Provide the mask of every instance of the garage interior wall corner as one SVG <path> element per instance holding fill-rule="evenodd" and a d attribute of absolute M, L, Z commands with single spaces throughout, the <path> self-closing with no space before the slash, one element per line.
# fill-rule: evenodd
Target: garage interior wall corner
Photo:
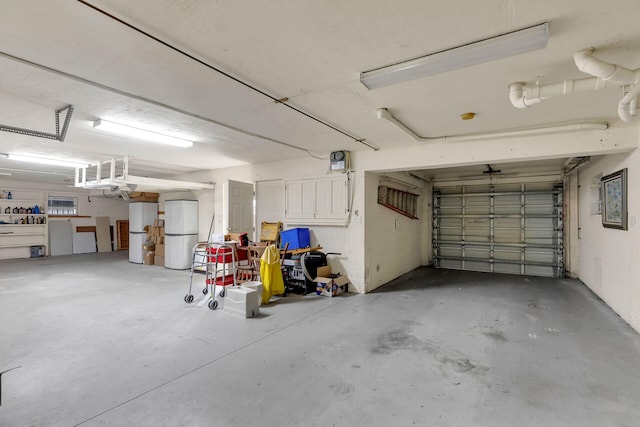
<path fill-rule="evenodd" d="M 640 185 L 640 152 L 636 150 L 630 153 L 605 156 L 592 161 L 581 168 L 578 175 L 580 232 L 579 249 L 579 278 L 595 293 L 639 333 L 640 331 L 640 264 L 637 257 L 640 252 L 640 216 L 640 200 L 637 196 Z M 602 227 L 602 215 L 592 211 L 593 195 L 599 193 L 591 191 L 591 187 L 598 178 L 618 171 L 624 168 L 628 168 L 628 209 L 628 230 L 622 230 Z"/>

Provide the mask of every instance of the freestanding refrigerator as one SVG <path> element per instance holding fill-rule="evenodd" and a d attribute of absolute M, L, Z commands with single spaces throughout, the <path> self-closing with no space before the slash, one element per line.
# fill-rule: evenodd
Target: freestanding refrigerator
<path fill-rule="evenodd" d="M 143 264 L 144 252 L 142 247 L 146 239 L 146 234 L 144 227 L 148 225 L 152 226 L 157 216 L 158 203 L 153 202 L 129 202 L 129 261 L 133 263 Z"/>
<path fill-rule="evenodd" d="M 193 249 L 198 240 L 198 202 L 195 200 L 167 200 L 165 204 L 165 267 L 172 269 L 186 269 L 191 268 L 192 263 Z"/>

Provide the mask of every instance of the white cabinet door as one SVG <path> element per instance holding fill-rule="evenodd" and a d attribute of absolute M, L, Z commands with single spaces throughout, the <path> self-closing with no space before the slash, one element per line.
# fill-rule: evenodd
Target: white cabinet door
<path fill-rule="evenodd" d="M 348 211 L 348 181 L 346 175 L 342 175 L 316 179 L 296 180 L 286 181 L 285 188 L 285 199 L 286 203 L 285 222 L 292 224 L 341 224 L 346 220 Z"/>
<path fill-rule="evenodd" d="M 158 204 L 151 202 L 131 202 L 129 205 L 129 226 L 131 232 L 143 232 L 146 225 L 153 225 L 154 221 L 157 217 L 157 210 Z"/>
<path fill-rule="evenodd" d="M 165 233 L 168 234 L 180 235 L 187 234 L 198 234 L 198 202 L 194 200 L 169 200 L 165 202 Z"/>
<path fill-rule="evenodd" d="M 334 178 L 321 180 L 316 181 L 316 206 L 315 219 L 319 220 L 328 219 L 344 219 L 347 212 L 347 201 L 346 182 L 343 176 Z"/>
<path fill-rule="evenodd" d="M 189 269 L 192 264 L 193 248 L 197 242 L 197 235 L 165 235 L 165 267 L 171 269 Z"/>
<path fill-rule="evenodd" d="M 316 180 L 300 180 L 298 181 L 288 181 L 286 184 L 286 208 L 285 215 L 287 219 L 313 219 L 315 215 L 316 201 Z"/>

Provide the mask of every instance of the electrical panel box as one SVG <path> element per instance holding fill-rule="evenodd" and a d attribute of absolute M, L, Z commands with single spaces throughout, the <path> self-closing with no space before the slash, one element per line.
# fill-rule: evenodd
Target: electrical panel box
<path fill-rule="evenodd" d="M 330 154 L 330 171 L 338 171 L 342 172 L 350 170 L 350 151 L 335 151 Z"/>

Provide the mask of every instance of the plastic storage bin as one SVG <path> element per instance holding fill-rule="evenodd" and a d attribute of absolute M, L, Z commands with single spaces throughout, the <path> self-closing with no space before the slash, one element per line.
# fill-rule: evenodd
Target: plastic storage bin
<path fill-rule="evenodd" d="M 289 243 L 288 250 L 293 250 L 297 249 L 310 247 L 310 241 L 309 228 L 295 228 L 283 231 L 280 233 L 281 238 L 281 248 L 285 247 L 287 242 Z"/>
<path fill-rule="evenodd" d="M 30 249 L 30 256 L 31 258 L 42 257 L 44 256 L 44 246 L 31 246 Z"/>
<path fill-rule="evenodd" d="M 248 281 L 243 283 L 239 286 L 255 290 L 256 292 L 255 296 L 257 299 L 258 306 L 262 305 L 262 297 L 261 299 L 263 288 L 263 283 L 259 281 Z"/>
<path fill-rule="evenodd" d="M 259 314 L 258 298 L 256 298 L 257 292 L 255 289 L 240 286 L 240 287 L 233 286 L 226 289 L 223 312 L 245 318 L 254 317 Z"/>

